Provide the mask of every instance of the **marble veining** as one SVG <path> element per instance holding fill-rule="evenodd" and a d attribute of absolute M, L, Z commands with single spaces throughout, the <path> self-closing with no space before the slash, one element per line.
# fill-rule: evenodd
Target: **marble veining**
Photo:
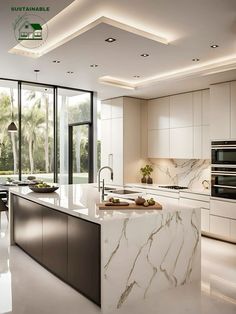
<path fill-rule="evenodd" d="M 190 209 L 187 211 L 177 211 L 173 213 L 163 213 L 156 216 L 147 215 L 143 223 L 138 219 L 129 221 L 125 220 L 117 222 L 116 228 L 111 228 L 108 223 L 104 226 L 103 235 L 104 242 L 102 243 L 104 247 L 103 266 L 103 274 L 104 280 L 102 288 L 102 307 L 105 314 L 115 309 L 120 309 L 125 304 L 129 304 L 137 300 L 150 298 L 155 296 L 157 292 L 187 284 L 193 281 L 198 281 L 200 277 L 200 233 L 199 229 L 200 219 L 200 212 L 196 209 Z M 113 240 L 109 241 L 111 235 L 108 235 L 112 232 L 113 236 Z M 121 265 L 121 261 L 125 257 L 126 262 Z"/>
<path fill-rule="evenodd" d="M 165 184 L 186 186 L 191 189 L 202 189 L 202 180 L 210 180 L 210 160 L 191 159 L 187 160 L 177 159 L 150 159 L 150 161 L 153 165 L 154 169 L 153 176 L 154 182 L 158 184 Z"/>

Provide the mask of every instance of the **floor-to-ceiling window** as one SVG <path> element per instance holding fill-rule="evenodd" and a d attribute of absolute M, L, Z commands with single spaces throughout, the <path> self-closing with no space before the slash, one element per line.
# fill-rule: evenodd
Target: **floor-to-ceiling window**
<path fill-rule="evenodd" d="M 54 147 L 53 134 L 54 136 L 53 127 L 53 88 L 49 88 L 45 86 L 26 84 L 22 84 L 21 89 L 21 167 L 22 179 L 26 178 L 30 175 L 35 175 L 38 180 L 42 180 L 48 182 L 53 182 L 54 178 Z"/>
<path fill-rule="evenodd" d="M 0 80 L 0 182 L 4 182 L 10 177 L 14 179 L 18 179 L 18 132 L 13 132 L 9 133 L 8 128 L 9 124 L 13 121 L 17 124 L 18 120 L 18 86 L 17 82 L 8 81 Z"/>
<path fill-rule="evenodd" d="M 38 179 L 46 182 L 75 183 L 80 183 L 93 182 L 93 93 L 89 91 L 85 91 L 63 87 L 3 79 L 0 80 L 0 182 L 6 182 L 8 178 L 15 180 L 19 179 L 23 180 L 32 175 Z M 8 126 L 13 120 L 16 124 L 17 128 L 17 132 L 8 132 Z"/>

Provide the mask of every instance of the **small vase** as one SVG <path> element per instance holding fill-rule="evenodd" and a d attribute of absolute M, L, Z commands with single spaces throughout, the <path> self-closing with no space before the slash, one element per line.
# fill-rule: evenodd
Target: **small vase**
<path fill-rule="evenodd" d="M 141 183 L 147 183 L 147 180 L 145 176 L 144 175 L 141 179 Z"/>
<path fill-rule="evenodd" d="M 149 175 L 146 182 L 148 183 L 146 184 L 153 184 L 153 180 Z"/>

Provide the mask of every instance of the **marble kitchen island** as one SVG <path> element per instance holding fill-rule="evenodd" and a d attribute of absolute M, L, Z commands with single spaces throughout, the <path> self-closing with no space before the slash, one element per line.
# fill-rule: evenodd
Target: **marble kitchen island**
<path fill-rule="evenodd" d="M 48 194 L 34 193 L 27 187 L 10 188 L 10 222 L 11 244 L 19 246 L 41 264 L 101 307 L 103 313 L 111 313 L 115 310 L 119 311 L 124 305 L 132 306 L 138 299 L 147 301 L 152 298 L 158 298 L 158 292 L 193 282 L 200 282 L 200 209 L 187 207 L 164 204 L 163 210 L 99 210 L 96 205 L 99 201 L 100 197 L 96 187 L 90 184 L 82 185 L 68 185 L 60 186 L 57 192 Z"/>

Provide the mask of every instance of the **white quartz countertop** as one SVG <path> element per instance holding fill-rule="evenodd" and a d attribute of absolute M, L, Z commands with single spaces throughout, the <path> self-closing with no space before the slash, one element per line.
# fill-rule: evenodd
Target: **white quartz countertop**
<path fill-rule="evenodd" d="M 20 196 L 32 201 L 68 214 L 74 216 L 100 224 L 102 224 L 107 221 L 128 218 L 141 218 L 147 215 L 158 215 L 169 212 L 174 212 L 184 210 L 188 210 L 193 207 L 178 206 L 171 204 L 165 203 L 162 210 L 108 210 L 99 210 L 96 204 L 100 203 L 100 197 L 97 188 L 94 184 L 75 184 L 71 185 L 60 185 L 58 190 L 53 193 L 37 193 L 33 192 L 26 186 L 10 188 L 10 193 Z M 137 194 L 133 195 L 131 193 L 131 197 L 137 196 Z"/>
<path fill-rule="evenodd" d="M 170 189 L 164 188 L 164 184 L 163 187 L 161 187 L 159 186 L 163 184 L 154 184 L 136 183 L 130 183 L 125 185 L 127 186 L 125 187 L 134 187 L 150 190 L 157 190 L 170 192 L 175 193 L 185 192 L 189 193 L 205 195 L 211 196 L 211 191 L 208 189 L 184 189 L 180 190 Z"/>

